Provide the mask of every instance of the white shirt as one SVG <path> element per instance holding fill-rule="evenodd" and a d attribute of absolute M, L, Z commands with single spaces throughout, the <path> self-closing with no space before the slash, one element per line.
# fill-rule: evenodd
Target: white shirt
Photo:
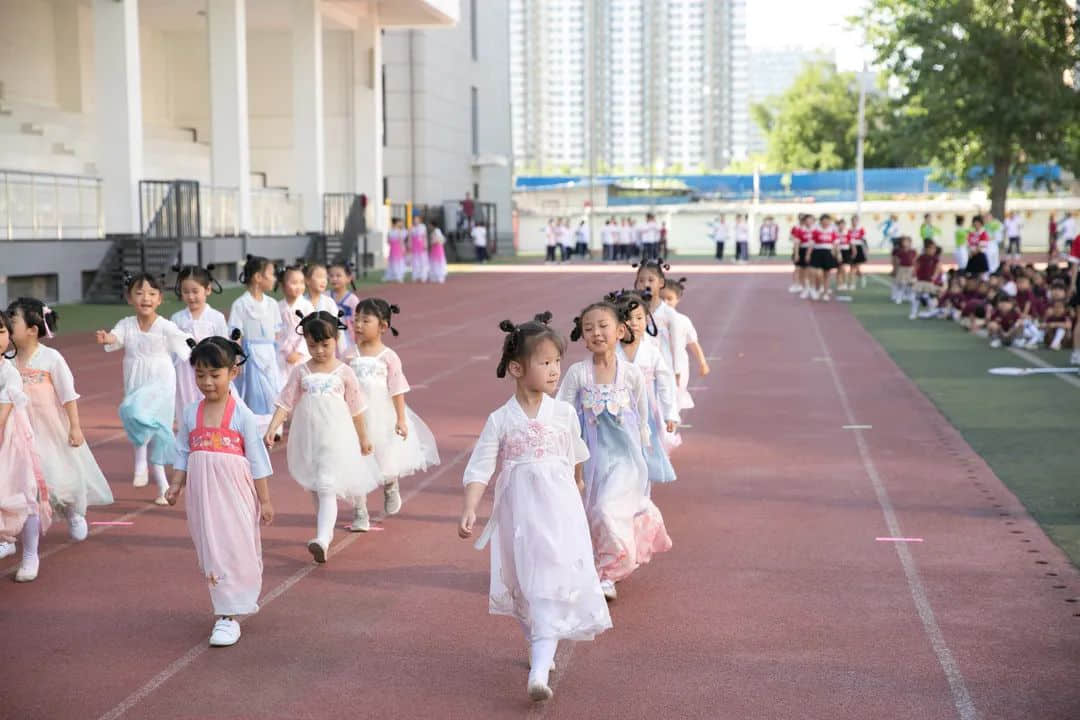
<path fill-rule="evenodd" d="M 710 236 L 714 242 L 724 242 L 727 238 L 727 226 L 722 222 L 718 221 L 714 221 L 709 224 L 710 232 Z"/>
<path fill-rule="evenodd" d="M 749 239 L 749 227 L 747 223 L 736 223 L 735 228 L 735 241 L 738 243 L 746 243 Z"/>
<path fill-rule="evenodd" d="M 487 245 L 486 228 L 482 226 L 478 225 L 472 229 L 471 233 L 474 245 L 477 247 L 486 247 Z"/>
<path fill-rule="evenodd" d="M 549 224 L 544 230 L 547 247 L 554 247 L 556 244 L 556 230 L 555 226 Z"/>
<path fill-rule="evenodd" d="M 1059 226 L 1059 237 L 1064 240 L 1073 239 L 1076 233 L 1075 230 L 1075 222 L 1073 217 L 1070 215 L 1065 217 Z"/>
<path fill-rule="evenodd" d="M 1021 234 L 1022 222 L 1019 216 L 1014 216 L 1006 218 L 1005 222 L 1005 228 L 1007 237 L 1019 237 Z"/>
<path fill-rule="evenodd" d="M 652 221 L 645 225 L 642 234 L 642 241 L 645 243 L 655 243 L 659 242 L 660 231 L 658 222 Z"/>

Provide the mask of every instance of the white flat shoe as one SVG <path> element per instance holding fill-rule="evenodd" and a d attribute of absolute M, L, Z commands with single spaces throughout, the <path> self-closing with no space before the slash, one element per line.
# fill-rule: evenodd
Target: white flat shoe
<path fill-rule="evenodd" d="M 601 589 L 606 600 L 613 601 L 617 599 L 617 593 L 614 582 L 608 580 L 604 580 L 600 582 Z"/>
<path fill-rule="evenodd" d="M 39 558 L 35 556 L 31 558 L 24 558 L 14 578 L 15 582 L 20 583 L 32 582 L 37 578 L 39 569 Z"/>
<path fill-rule="evenodd" d="M 88 535 L 88 526 L 84 515 L 72 514 L 68 517 L 69 527 L 70 538 L 78 542 L 84 541 Z"/>
<path fill-rule="evenodd" d="M 553 691 L 548 683 L 550 669 L 539 670 L 534 669 L 529 672 L 527 691 L 530 699 L 535 702 L 543 702 L 553 698 Z"/>
<path fill-rule="evenodd" d="M 236 644 L 241 635 L 241 631 L 239 623 L 235 620 L 230 618 L 219 618 L 216 622 L 209 641 L 210 646 L 215 647 L 227 647 Z"/>
<path fill-rule="evenodd" d="M 164 495 L 159 495 L 161 496 L 156 497 L 154 501 L 153 501 L 155 505 L 162 506 L 168 506 L 169 502 Z"/>

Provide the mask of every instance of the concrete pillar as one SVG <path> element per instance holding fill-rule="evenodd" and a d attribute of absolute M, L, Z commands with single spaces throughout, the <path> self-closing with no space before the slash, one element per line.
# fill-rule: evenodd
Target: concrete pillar
<path fill-rule="evenodd" d="M 246 47 L 246 0 L 207 0 L 210 83 L 211 156 L 211 179 L 215 186 L 229 187 L 238 189 L 237 219 L 240 232 L 251 231 L 250 150 L 248 123 L 247 54 Z"/>
<path fill-rule="evenodd" d="M 301 194 L 303 206 L 303 226 L 306 231 L 322 231 L 322 199 L 324 184 L 324 142 L 322 50 L 322 27 L 320 11 L 320 0 L 293 0 L 292 33 L 293 67 L 293 146 L 296 186 L 292 189 Z"/>
<path fill-rule="evenodd" d="M 380 232 L 386 229 L 382 227 L 383 213 L 379 211 L 383 202 L 383 146 L 382 71 L 382 45 L 376 5 L 372 4 L 368 15 L 360 19 L 357 29 L 353 32 L 352 113 L 352 179 L 354 192 L 367 195 L 368 201 L 368 227 L 370 232 Z"/>
<path fill-rule="evenodd" d="M 141 233 L 138 197 L 138 183 L 141 177 L 143 164 L 143 142 L 138 13 L 138 0 L 93 0 L 94 46 L 96 98 L 95 104 L 99 135 L 98 169 L 103 181 L 103 201 L 106 233 Z"/>

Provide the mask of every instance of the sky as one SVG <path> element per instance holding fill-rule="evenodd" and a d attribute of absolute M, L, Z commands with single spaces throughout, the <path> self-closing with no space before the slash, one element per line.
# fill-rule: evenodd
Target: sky
<path fill-rule="evenodd" d="M 860 46 L 861 38 L 858 33 L 845 31 L 845 18 L 859 13 L 867 0 L 746 0 L 747 16 L 747 39 L 750 49 L 788 47 L 820 48 L 835 53 L 839 70 L 860 70 L 865 54 Z"/>

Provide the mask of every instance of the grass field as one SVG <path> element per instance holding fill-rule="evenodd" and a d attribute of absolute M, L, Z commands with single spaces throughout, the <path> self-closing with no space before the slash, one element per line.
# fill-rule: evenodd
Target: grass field
<path fill-rule="evenodd" d="M 873 283 L 859 292 L 850 307 L 854 315 L 984 459 L 1016 495 L 1053 540 L 1080 566 L 1080 445 L 1076 440 L 1077 420 L 1080 415 L 1080 389 L 1052 376 L 1004 377 L 989 375 L 989 368 L 1001 366 L 1027 366 L 1023 359 L 1004 349 L 990 350 L 987 340 L 966 333 L 953 322 L 931 320 L 908 320 L 908 307 L 889 303 L 887 288 Z M 1038 356 L 1054 365 L 1067 365 L 1068 352 L 1039 351 Z"/>

